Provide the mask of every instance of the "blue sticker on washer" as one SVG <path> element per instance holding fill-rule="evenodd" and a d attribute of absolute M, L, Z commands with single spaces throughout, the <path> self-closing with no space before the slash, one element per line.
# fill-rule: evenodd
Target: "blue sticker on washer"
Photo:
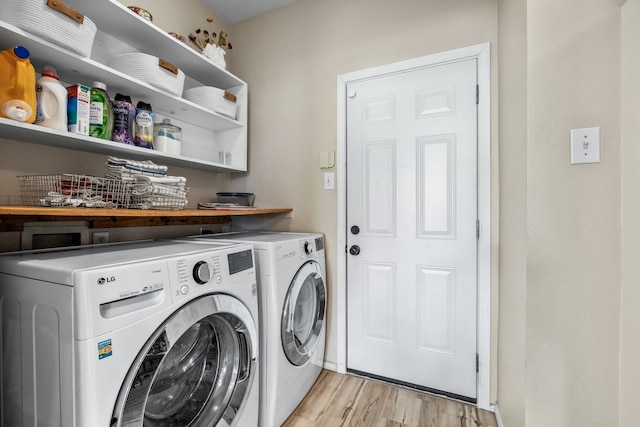
<path fill-rule="evenodd" d="M 107 357 L 112 356 L 112 343 L 111 339 L 109 339 L 98 343 L 98 357 L 99 359 L 103 359 Z"/>

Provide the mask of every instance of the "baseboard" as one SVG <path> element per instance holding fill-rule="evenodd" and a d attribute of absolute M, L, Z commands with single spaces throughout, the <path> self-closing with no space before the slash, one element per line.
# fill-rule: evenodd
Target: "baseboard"
<path fill-rule="evenodd" d="M 337 363 L 325 361 L 323 363 L 323 368 L 329 370 L 336 372 L 337 372 Z"/>
<path fill-rule="evenodd" d="M 492 404 L 491 407 L 496 417 L 496 419 L 498 427 L 504 427 L 504 425 L 502 421 L 500 412 L 499 407 L 497 404 Z"/>

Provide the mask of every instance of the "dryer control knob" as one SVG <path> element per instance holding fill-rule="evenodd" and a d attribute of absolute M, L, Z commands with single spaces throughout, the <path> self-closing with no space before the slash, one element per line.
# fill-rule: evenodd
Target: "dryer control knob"
<path fill-rule="evenodd" d="M 304 244 L 304 250 L 305 254 L 309 255 L 313 252 L 313 248 L 310 242 L 306 241 Z"/>
<path fill-rule="evenodd" d="M 196 282 L 201 285 L 206 283 L 211 279 L 211 274 L 207 262 L 203 261 L 198 261 L 195 265 L 193 269 L 193 277 Z"/>

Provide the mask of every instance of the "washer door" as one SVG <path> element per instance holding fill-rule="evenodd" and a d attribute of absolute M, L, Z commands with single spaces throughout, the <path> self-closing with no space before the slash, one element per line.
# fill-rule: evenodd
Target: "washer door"
<path fill-rule="evenodd" d="M 231 425 L 248 395 L 256 367 L 257 334 L 250 311 L 238 300 L 226 295 L 210 295 L 191 301 L 171 316 L 146 343 L 128 374 L 117 402 L 112 421 L 112 426 L 218 426 Z"/>
<path fill-rule="evenodd" d="M 300 366 L 306 363 L 312 356 L 317 346 L 320 335 L 324 326 L 326 301 L 326 289 L 319 264 L 314 261 L 308 261 L 299 269 L 290 285 L 285 299 L 281 325 L 281 336 L 283 349 L 287 358 L 293 365 Z"/>

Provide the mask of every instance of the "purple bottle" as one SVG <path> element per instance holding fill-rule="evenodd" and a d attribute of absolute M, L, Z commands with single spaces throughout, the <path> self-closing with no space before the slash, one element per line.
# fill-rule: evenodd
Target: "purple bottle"
<path fill-rule="evenodd" d="M 132 103 L 129 96 L 117 93 L 113 102 L 114 126 L 112 136 L 113 141 L 127 144 L 134 145 L 134 124 L 136 109 Z"/>

